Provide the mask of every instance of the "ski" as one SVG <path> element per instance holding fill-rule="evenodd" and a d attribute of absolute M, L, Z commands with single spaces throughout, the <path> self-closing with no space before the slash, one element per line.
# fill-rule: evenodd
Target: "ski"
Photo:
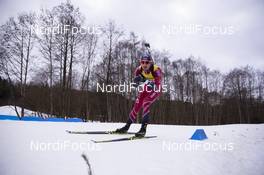
<path fill-rule="evenodd" d="M 113 142 L 128 141 L 142 139 L 156 138 L 158 136 L 148 136 L 142 137 L 133 136 L 129 137 L 116 139 L 104 140 L 91 140 L 92 142 L 97 143 L 106 143 Z"/>
<path fill-rule="evenodd" d="M 66 130 L 67 133 L 72 134 L 117 134 L 124 135 L 129 134 L 129 135 L 131 134 L 135 134 L 135 132 L 118 133 L 115 131 L 74 131 Z"/>

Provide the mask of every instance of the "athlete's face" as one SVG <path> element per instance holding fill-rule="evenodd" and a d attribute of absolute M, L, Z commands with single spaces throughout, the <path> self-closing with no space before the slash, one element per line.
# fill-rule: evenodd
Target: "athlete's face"
<path fill-rule="evenodd" d="M 141 60 L 140 62 L 141 66 L 144 70 L 148 70 L 149 69 L 151 64 L 150 63 L 152 62 L 145 60 Z"/>

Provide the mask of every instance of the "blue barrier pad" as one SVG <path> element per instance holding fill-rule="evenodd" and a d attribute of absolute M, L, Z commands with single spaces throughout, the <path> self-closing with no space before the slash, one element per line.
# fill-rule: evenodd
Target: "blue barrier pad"
<path fill-rule="evenodd" d="M 65 120 L 64 118 L 55 118 L 53 117 L 44 119 L 44 118 L 32 116 L 26 116 L 22 118 L 21 121 L 41 121 L 56 122 L 83 122 L 82 119 L 78 118 L 69 118 Z M 0 120 L 21 120 L 16 116 L 4 115 L 0 115 Z"/>
<path fill-rule="evenodd" d="M 53 117 L 45 119 L 45 121 L 58 122 L 64 122 L 66 121 L 62 118 L 54 118 Z"/>
<path fill-rule="evenodd" d="M 83 122 L 82 119 L 78 118 L 70 118 L 66 119 L 66 122 Z"/>
<path fill-rule="evenodd" d="M 20 119 L 16 116 L 2 115 L 0 115 L 0 120 L 18 120 Z"/>
<path fill-rule="evenodd" d="M 39 117 L 30 116 L 26 116 L 21 119 L 23 121 L 44 121 L 44 119 Z"/>

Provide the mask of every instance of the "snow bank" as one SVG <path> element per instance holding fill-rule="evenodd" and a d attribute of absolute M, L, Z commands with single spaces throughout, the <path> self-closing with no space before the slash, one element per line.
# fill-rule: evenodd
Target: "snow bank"
<path fill-rule="evenodd" d="M 10 106 L 11 105 L 7 106 L 1 106 L 0 109 L 0 115 L 4 115 L 17 116 L 17 115 L 15 111 L 15 106 Z M 35 116 L 36 112 L 30 111 L 32 110 L 24 109 L 25 116 Z M 21 113 L 21 109 L 18 105 L 17 107 L 17 111 L 20 113 Z"/>
<path fill-rule="evenodd" d="M 91 139 L 96 140 L 127 137 L 124 135 L 77 135 L 65 133 L 65 130 L 89 131 L 108 130 L 112 130 L 124 125 L 120 123 L 66 123 L 10 121 L 0 121 L 0 128 L 1 132 L 0 137 L 1 142 L 0 147 L 0 174 L 10 175 L 14 174 L 29 175 L 44 175 L 48 174 L 55 175 L 59 174 L 70 175 L 74 174 L 83 175 L 88 175 L 88 167 L 81 155 L 85 154 L 90 162 L 94 175 L 159 175 L 172 175 L 176 174 L 185 175 L 221 175 L 225 174 L 236 175 L 264 175 L 264 154 L 263 148 L 264 144 L 264 124 L 244 125 L 200 126 L 191 126 L 149 125 L 147 135 L 154 135 L 158 136 L 157 138 L 122 142 L 94 144 Z M 189 139 L 195 130 L 200 128 L 204 129 L 209 139 L 202 141 L 194 141 Z M 130 131 L 137 131 L 141 125 L 135 124 L 131 127 Z"/>

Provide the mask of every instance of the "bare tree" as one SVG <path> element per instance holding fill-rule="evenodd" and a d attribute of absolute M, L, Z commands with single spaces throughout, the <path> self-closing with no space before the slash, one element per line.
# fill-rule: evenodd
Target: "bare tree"
<path fill-rule="evenodd" d="M 36 15 L 33 13 L 23 13 L 18 16 L 17 20 L 16 18 L 10 18 L 1 28 L 3 29 L 5 44 L 6 51 L 8 55 L 6 61 L 6 74 L 14 80 L 18 82 L 20 87 L 20 92 L 22 108 L 20 114 L 17 113 L 19 117 L 24 117 L 24 109 L 26 93 L 26 88 L 28 77 L 28 72 L 30 64 L 32 61 L 31 59 L 33 58 L 31 52 L 33 48 L 35 39 L 35 34 L 33 28 L 35 24 L 36 20 Z"/>
<path fill-rule="evenodd" d="M 41 31 L 38 37 L 39 45 L 39 50 L 43 57 L 46 61 L 44 62 L 47 64 L 48 70 L 49 85 L 50 91 L 49 96 L 50 108 L 49 112 L 51 116 L 54 112 L 53 97 L 53 85 L 55 69 L 54 62 L 56 52 L 55 43 L 55 35 L 52 29 L 57 26 L 56 25 L 55 16 L 53 12 L 47 9 L 41 9 L 41 12 L 39 18 L 39 26 L 45 30 Z"/>
<path fill-rule="evenodd" d="M 80 55 L 81 60 L 80 61 L 82 69 L 81 81 L 81 85 L 80 87 L 81 91 L 85 94 L 85 98 L 81 98 L 80 100 L 84 100 L 85 104 L 85 115 L 87 120 L 91 111 L 89 103 L 90 101 L 89 94 L 91 77 L 92 66 L 94 65 L 96 53 L 96 48 L 98 41 L 98 36 L 94 33 L 87 33 L 83 41 L 82 46 L 83 48 L 82 55 Z"/>
<path fill-rule="evenodd" d="M 173 86 L 176 98 L 176 100 L 184 101 L 184 83 L 183 76 L 185 72 L 184 71 L 184 61 L 181 59 L 174 61 L 172 63 L 173 82 L 172 84 Z"/>
<path fill-rule="evenodd" d="M 264 97 L 263 98 L 264 92 L 264 71 L 262 71 L 258 70 L 255 75 L 256 75 L 256 92 L 258 101 L 261 102 L 263 101 Z"/>
<path fill-rule="evenodd" d="M 77 60 L 77 56 L 79 51 L 79 47 L 84 37 L 79 31 L 81 30 L 81 25 L 84 19 L 81 14 L 79 8 L 75 8 L 69 1 L 66 3 L 62 3 L 52 9 L 53 13 L 55 14 L 55 18 L 57 22 L 57 24 L 60 28 L 59 32 L 56 33 L 55 37 L 55 41 L 57 50 L 56 59 L 59 64 L 59 69 L 61 93 L 61 108 L 60 112 L 62 116 L 68 115 L 70 111 L 71 101 L 71 94 L 69 90 L 73 87 L 73 67 Z"/>
<path fill-rule="evenodd" d="M 100 75 L 98 74 L 101 79 L 103 74 L 103 81 L 106 85 L 111 84 L 112 84 L 114 80 L 113 77 L 114 72 L 113 71 L 115 70 L 114 66 L 113 68 L 116 57 L 114 57 L 114 49 L 117 45 L 121 37 L 125 33 L 120 29 L 118 28 L 114 21 L 111 20 L 102 28 L 104 40 L 103 41 L 104 52 L 103 55 L 103 61 L 102 65 L 104 70 L 101 72 L 104 73 Z M 111 115 L 112 111 L 111 105 L 112 103 L 109 94 L 106 94 L 106 101 L 107 117 L 108 121 L 111 121 L 112 119 Z"/>
<path fill-rule="evenodd" d="M 248 88 L 247 83 L 250 82 L 246 80 L 249 79 L 250 79 L 251 76 L 249 72 L 246 69 L 248 68 L 243 68 L 241 69 L 236 69 L 232 70 L 229 74 L 226 75 L 224 82 L 224 88 L 225 96 L 233 98 L 235 98 L 236 102 L 237 110 L 238 108 L 239 122 L 241 123 L 246 121 L 244 117 L 245 117 L 245 113 L 243 112 L 244 110 L 242 106 L 243 106 L 243 101 L 244 103 L 247 99 L 248 93 Z M 249 121 L 250 119 L 248 118 L 247 120 Z"/>

